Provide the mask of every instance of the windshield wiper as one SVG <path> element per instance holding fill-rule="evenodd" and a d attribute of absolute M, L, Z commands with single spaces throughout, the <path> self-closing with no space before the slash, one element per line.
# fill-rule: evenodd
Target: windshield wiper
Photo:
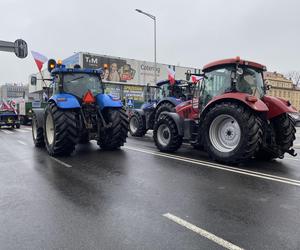
<path fill-rule="evenodd" d="M 80 77 L 72 79 L 64 83 L 67 83 L 77 80 L 84 78 L 84 76 L 80 76 Z"/>

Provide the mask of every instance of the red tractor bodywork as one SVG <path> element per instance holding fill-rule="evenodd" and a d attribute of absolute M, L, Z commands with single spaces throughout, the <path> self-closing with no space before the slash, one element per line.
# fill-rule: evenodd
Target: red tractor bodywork
<path fill-rule="evenodd" d="M 268 106 L 261 100 L 249 95 L 250 94 L 235 92 L 231 92 L 233 93 L 226 93 L 215 97 L 204 107 L 202 112 L 203 112 L 216 103 L 219 103 L 223 101 L 233 101 L 245 104 L 247 106 L 253 110 L 259 112 L 268 112 L 269 110 Z M 176 107 L 176 112 L 180 117 L 188 119 L 195 119 L 199 118 L 199 115 L 198 100 L 194 100 L 193 103 L 191 100 L 181 104 Z M 253 101 L 249 101 L 249 97 L 253 98 L 254 100 Z M 283 108 L 279 109 L 283 111 Z"/>
<path fill-rule="evenodd" d="M 274 118 L 275 117 L 284 113 L 292 113 L 297 112 L 296 108 L 293 107 L 290 102 L 281 98 L 269 96 L 264 96 L 262 99 L 263 101 L 269 109 L 269 111 L 267 114 L 267 118 L 270 119 Z"/>

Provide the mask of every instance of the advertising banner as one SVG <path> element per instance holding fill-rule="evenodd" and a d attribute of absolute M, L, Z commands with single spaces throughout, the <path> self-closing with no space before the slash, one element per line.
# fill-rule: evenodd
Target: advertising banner
<path fill-rule="evenodd" d="M 175 72 L 175 79 L 184 80 L 186 76 L 185 73 L 190 69 L 192 73 L 196 73 L 200 70 L 194 68 L 190 68 L 171 65 L 161 64 L 158 63 L 156 69 L 153 62 L 140 61 L 138 60 L 121 58 L 105 56 L 84 53 L 82 60 L 82 67 L 87 68 L 94 68 L 92 69 L 102 68 L 104 71 L 103 80 L 107 81 L 124 82 L 134 84 L 147 84 L 154 85 L 154 74 L 156 74 L 158 82 L 159 81 L 168 79 L 168 68 L 172 68 Z"/>

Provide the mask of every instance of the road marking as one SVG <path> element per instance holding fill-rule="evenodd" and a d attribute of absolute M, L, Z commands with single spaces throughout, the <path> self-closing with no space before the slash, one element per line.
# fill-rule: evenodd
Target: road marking
<path fill-rule="evenodd" d="M 28 130 L 20 129 L 15 130 L 19 132 L 25 133 L 30 132 Z"/>
<path fill-rule="evenodd" d="M 225 240 L 209 232 L 190 223 L 172 214 L 168 213 L 164 214 L 163 215 L 163 216 L 184 227 L 210 240 L 223 247 L 227 249 L 234 250 L 242 250 L 243 248 L 237 246 L 228 241 Z"/>
<path fill-rule="evenodd" d="M 25 145 L 27 145 L 27 143 L 23 142 L 25 141 L 17 140 L 20 144 Z"/>
<path fill-rule="evenodd" d="M 158 156 L 177 160 L 185 162 L 194 164 L 208 167 L 226 171 L 232 172 L 264 179 L 279 182 L 296 186 L 300 186 L 300 180 L 291 179 L 274 175 L 267 174 L 254 171 L 247 170 L 236 168 L 238 167 L 233 167 L 216 163 L 189 158 L 158 152 L 141 149 L 136 148 L 132 147 L 124 146 L 123 148 L 135 151 L 144 153 Z"/>
<path fill-rule="evenodd" d="M 33 129 L 30 127 L 25 127 L 24 129 L 31 131 Z"/>
<path fill-rule="evenodd" d="M 2 130 L 4 133 L 9 134 L 13 134 L 13 132 L 11 131 L 6 130 Z"/>
<path fill-rule="evenodd" d="M 66 167 L 71 168 L 72 166 L 54 157 L 50 157 L 51 159 Z"/>
<path fill-rule="evenodd" d="M 284 157 L 284 159 L 289 160 L 300 161 L 300 159 L 296 158 L 286 157 Z M 282 159 L 277 159 L 280 160 L 284 160 Z"/>

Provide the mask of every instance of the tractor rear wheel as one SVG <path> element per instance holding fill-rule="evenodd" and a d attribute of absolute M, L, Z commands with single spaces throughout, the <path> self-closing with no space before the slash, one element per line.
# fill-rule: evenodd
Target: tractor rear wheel
<path fill-rule="evenodd" d="M 41 148 L 45 146 L 43 131 L 43 127 L 38 126 L 38 123 L 36 115 L 34 114 L 32 118 L 32 133 L 33 141 L 35 146 Z"/>
<path fill-rule="evenodd" d="M 146 129 L 146 125 L 143 118 L 138 112 L 134 112 L 134 114 L 130 117 L 129 122 L 129 131 L 132 136 L 137 137 L 142 137 L 146 134 L 147 130 Z"/>
<path fill-rule="evenodd" d="M 167 115 L 163 114 L 162 114 L 154 126 L 153 135 L 154 141 L 158 149 L 163 152 L 174 152 L 178 149 L 179 149 L 182 143 L 183 139 L 181 135 L 179 135 L 178 130 L 176 124 L 172 118 Z"/>
<path fill-rule="evenodd" d="M 274 133 L 276 145 L 277 145 L 277 150 L 271 152 L 264 149 L 263 148 L 258 151 L 256 155 L 257 158 L 263 160 L 271 160 L 277 158 L 283 158 L 284 154 L 285 153 L 289 151 L 289 150 L 293 145 L 294 140 L 296 139 L 295 135 L 296 131 L 295 127 L 294 122 L 289 116 L 288 114 L 284 113 L 272 119 L 271 120 L 271 126 Z"/>
<path fill-rule="evenodd" d="M 212 159 L 225 163 L 237 163 L 244 162 L 253 157 L 260 147 L 262 140 L 262 129 L 261 124 L 258 120 L 257 115 L 247 108 L 235 103 L 227 102 L 225 103 L 217 104 L 207 113 L 203 122 L 204 144 L 206 146 L 206 150 Z"/>
<path fill-rule="evenodd" d="M 50 156 L 61 155 L 70 155 L 74 151 L 77 139 L 76 113 L 71 110 L 63 110 L 58 108 L 54 103 L 49 103 L 45 111 L 44 122 L 44 135 L 46 147 L 48 152 Z"/>
<path fill-rule="evenodd" d="M 159 117 L 162 112 L 175 112 L 175 105 L 170 102 L 165 102 L 161 104 L 160 105 L 157 109 L 155 115 L 155 122 L 158 121 Z"/>
<path fill-rule="evenodd" d="M 104 120 L 105 118 L 106 123 L 110 125 L 111 126 L 101 131 L 99 137 L 98 144 L 102 149 L 107 150 L 113 150 L 118 149 L 122 146 L 123 146 L 126 141 L 127 136 L 128 132 L 128 117 L 126 113 L 123 109 L 117 108 L 109 108 L 104 110 L 103 114 Z"/>

